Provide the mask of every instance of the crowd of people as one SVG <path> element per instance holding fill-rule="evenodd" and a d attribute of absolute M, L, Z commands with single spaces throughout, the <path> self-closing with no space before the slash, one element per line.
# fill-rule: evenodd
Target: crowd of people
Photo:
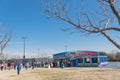
<path fill-rule="evenodd" d="M 26 68 L 26 71 L 29 67 L 30 68 L 34 69 L 36 66 L 37 68 L 37 66 L 36 62 L 32 62 L 34 61 L 30 62 L 32 63 L 28 62 L 24 63 L 20 62 L 7 62 L 3 61 L 0 65 L 0 67 L 1 71 L 6 70 L 11 70 L 12 69 L 17 70 L 17 74 L 19 75 L 20 74 L 20 70 L 23 68 Z"/>
<path fill-rule="evenodd" d="M 32 69 L 37 68 L 57 68 L 55 67 L 59 68 L 58 67 L 64 68 L 66 65 L 68 68 L 69 64 L 68 62 L 61 62 L 57 60 L 53 62 L 48 61 L 50 62 L 40 62 L 32 61 L 24 63 L 20 62 L 7 62 L 3 61 L 0 65 L 0 67 L 1 71 L 6 70 L 11 70 L 12 69 L 17 70 L 17 74 L 19 75 L 20 74 L 20 70 L 24 68 L 27 70 L 30 68 Z"/>
<path fill-rule="evenodd" d="M 17 64 L 13 62 L 9 63 L 8 61 L 8 63 L 4 62 L 0 64 L 0 67 L 1 71 L 5 70 L 16 69 L 16 66 Z"/>
<path fill-rule="evenodd" d="M 28 62 L 27 61 L 24 65 L 24 63 L 16 62 L 7 62 L 3 61 L 0 65 L 0 67 L 1 71 L 6 70 L 17 69 L 17 67 L 18 63 L 21 67 L 22 68 L 26 68 L 27 69 L 31 67 L 33 68 L 31 69 L 33 69 L 38 66 L 35 65 L 37 65 L 36 62 L 32 62 L 31 64 Z"/>
<path fill-rule="evenodd" d="M 69 63 L 67 62 L 61 62 L 57 61 L 51 62 L 40 62 L 42 63 L 34 61 L 33 61 L 31 62 L 22 63 L 18 62 L 4 62 L 0 64 L 0 67 L 1 71 L 6 70 L 16 69 L 18 64 L 20 64 L 21 68 L 26 68 L 26 70 L 30 68 L 34 69 L 35 68 L 40 68 L 38 67 L 47 68 L 49 66 L 52 68 L 57 67 L 61 67 L 64 63 L 64 66 L 69 67 Z"/>

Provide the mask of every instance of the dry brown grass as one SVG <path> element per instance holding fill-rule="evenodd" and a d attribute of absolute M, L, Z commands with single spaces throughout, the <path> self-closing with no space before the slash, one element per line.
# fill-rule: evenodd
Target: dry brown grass
<path fill-rule="evenodd" d="M 44 68 L 40 68 L 36 69 L 32 70 L 33 69 L 26 70 L 24 69 L 22 70 L 20 75 L 18 75 L 16 74 L 16 70 L 4 71 L 0 71 L 0 80 L 120 80 L 120 69 L 110 69 L 106 68 L 108 69 L 104 68 L 105 69 L 101 68 L 67 68 L 63 69 L 59 68 L 50 68 L 52 69 Z"/>

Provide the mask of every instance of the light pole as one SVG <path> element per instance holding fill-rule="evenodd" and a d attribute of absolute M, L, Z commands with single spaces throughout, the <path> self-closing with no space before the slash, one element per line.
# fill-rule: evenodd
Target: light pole
<path fill-rule="evenodd" d="M 25 40 L 28 38 L 26 37 L 22 37 L 23 41 L 23 59 L 25 59 Z"/>

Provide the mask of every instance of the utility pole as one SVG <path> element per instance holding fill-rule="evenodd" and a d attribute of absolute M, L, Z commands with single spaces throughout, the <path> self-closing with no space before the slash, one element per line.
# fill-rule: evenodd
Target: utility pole
<path fill-rule="evenodd" d="M 26 37 L 22 37 L 23 41 L 23 59 L 25 59 L 25 40 L 28 38 Z"/>

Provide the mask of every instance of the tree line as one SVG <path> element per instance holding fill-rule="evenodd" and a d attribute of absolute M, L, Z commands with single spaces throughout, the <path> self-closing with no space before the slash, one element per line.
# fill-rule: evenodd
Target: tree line
<path fill-rule="evenodd" d="M 108 60 L 111 61 L 120 61 L 120 52 L 112 51 L 114 52 L 108 53 L 104 52 L 100 52 L 100 55 L 108 56 Z"/>

